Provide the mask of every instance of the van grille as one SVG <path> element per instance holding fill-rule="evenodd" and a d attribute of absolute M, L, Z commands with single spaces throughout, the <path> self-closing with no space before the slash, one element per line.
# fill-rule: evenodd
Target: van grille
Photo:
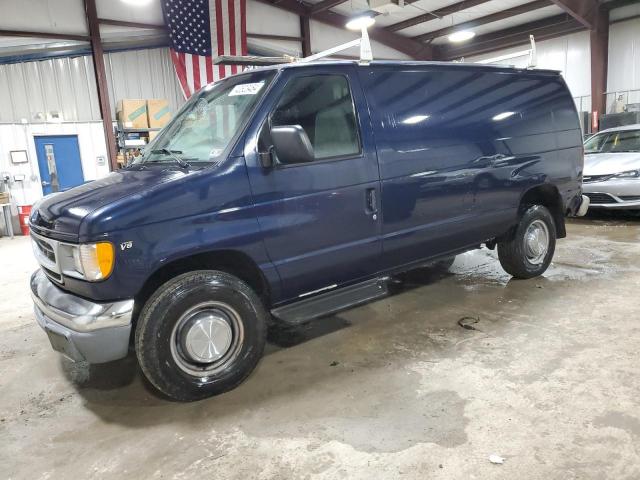
<path fill-rule="evenodd" d="M 47 268 L 41 265 L 41 267 L 45 274 L 51 279 L 59 283 L 62 283 L 62 276 L 59 274 L 50 270 Z"/>
<path fill-rule="evenodd" d="M 55 240 L 38 235 L 31 229 L 31 238 L 34 252 L 36 259 L 44 272 L 52 281 L 62 284 L 64 280 L 61 272 L 61 268 L 58 262 L 58 252 L 59 242 Z"/>
<path fill-rule="evenodd" d="M 38 238 L 34 237 L 33 236 L 33 240 L 37 247 L 42 254 L 46 258 L 53 263 L 55 263 L 56 259 L 54 250 L 50 244 Z"/>
<path fill-rule="evenodd" d="M 624 201 L 635 201 L 640 200 L 640 195 L 629 195 L 627 196 L 620 196 L 620 198 Z"/>
<path fill-rule="evenodd" d="M 588 193 L 584 194 L 589 198 L 591 204 L 601 204 L 618 203 L 611 195 L 604 193 Z"/>

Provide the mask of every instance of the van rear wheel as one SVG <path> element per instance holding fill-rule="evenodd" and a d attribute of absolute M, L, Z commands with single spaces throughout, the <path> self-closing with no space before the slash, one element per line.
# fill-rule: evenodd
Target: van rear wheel
<path fill-rule="evenodd" d="M 515 278 L 524 279 L 532 278 L 540 275 L 546 271 L 554 255 L 556 239 L 556 232 L 555 223 L 551 214 L 547 208 L 541 205 L 535 205 L 528 208 L 523 214 L 511 240 L 498 243 L 498 254 L 499 260 L 504 270 Z"/>
<path fill-rule="evenodd" d="M 161 286 L 143 306 L 136 329 L 135 340 L 136 353 L 144 375 L 158 390 L 174 400 L 192 401 L 222 393 L 237 386 L 252 372 L 262 355 L 265 343 L 267 314 L 259 298 L 248 285 L 232 275 L 218 271 L 196 271 L 181 275 Z"/>

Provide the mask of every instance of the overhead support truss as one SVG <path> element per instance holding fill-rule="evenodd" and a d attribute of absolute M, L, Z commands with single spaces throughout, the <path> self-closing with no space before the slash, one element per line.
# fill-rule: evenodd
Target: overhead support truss
<path fill-rule="evenodd" d="M 314 6 L 303 1 L 293 0 L 257 0 L 263 3 L 269 5 L 294 13 L 298 16 L 308 18 L 343 30 L 349 18 L 333 11 L 329 9 L 344 2 L 343 1 L 331 0 L 329 7 L 329 0 L 325 0 Z M 433 58 L 431 47 L 407 37 L 400 35 L 381 27 L 373 27 L 369 28 L 369 35 L 371 39 L 403 53 L 411 58 L 421 60 L 429 60 Z"/>
<path fill-rule="evenodd" d="M 526 13 L 550 6 L 549 0 L 536 0 L 531 2 L 481 17 L 455 25 L 412 37 L 416 41 L 430 41 L 442 37 L 447 36 L 457 31 L 464 30 L 469 30 L 479 26 L 507 19 L 514 16 Z"/>
<path fill-rule="evenodd" d="M 495 32 L 478 36 L 471 41 L 460 45 L 448 45 L 440 47 L 437 52 L 437 58 L 444 60 L 450 60 L 477 55 L 516 46 L 528 44 L 530 35 L 534 35 L 537 41 L 554 38 L 585 29 L 582 25 L 571 17 L 565 14 L 561 14 L 553 17 L 531 22 Z"/>

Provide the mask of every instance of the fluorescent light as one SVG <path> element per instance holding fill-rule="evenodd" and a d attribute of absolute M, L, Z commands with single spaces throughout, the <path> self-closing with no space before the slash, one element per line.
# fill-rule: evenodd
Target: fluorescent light
<path fill-rule="evenodd" d="M 500 121 L 515 115 L 516 112 L 509 111 L 507 112 L 503 112 L 496 115 L 491 119 L 494 121 Z"/>
<path fill-rule="evenodd" d="M 346 28 L 352 30 L 358 30 L 365 29 L 371 26 L 375 23 L 375 18 L 371 16 L 367 15 L 356 17 L 350 20 L 346 24 Z"/>
<path fill-rule="evenodd" d="M 417 115 L 409 117 L 402 121 L 403 124 L 407 124 L 411 125 L 412 124 L 416 124 L 428 119 L 431 115 Z"/>
<path fill-rule="evenodd" d="M 455 43 L 463 42 L 469 40 L 475 36 L 475 32 L 468 30 L 462 30 L 453 33 L 448 36 L 449 41 Z"/>
<path fill-rule="evenodd" d="M 152 0 L 120 0 L 124 3 L 135 6 L 144 6 L 150 4 Z"/>

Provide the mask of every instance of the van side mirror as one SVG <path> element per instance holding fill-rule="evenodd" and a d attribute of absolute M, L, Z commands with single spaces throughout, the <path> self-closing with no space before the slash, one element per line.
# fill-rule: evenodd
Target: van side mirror
<path fill-rule="evenodd" d="M 273 126 L 270 131 L 273 144 L 279 161 L 284 164 L 304 163 L 311 162 L 315 159 L 312 146 L 307 134 L 300 125 L 287 125 L 283 126 Z"/>

